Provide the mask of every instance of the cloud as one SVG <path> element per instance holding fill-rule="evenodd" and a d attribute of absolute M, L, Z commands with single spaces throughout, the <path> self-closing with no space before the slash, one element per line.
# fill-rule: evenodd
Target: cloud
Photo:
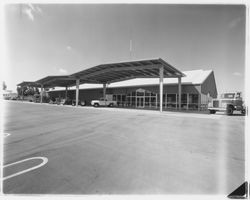
<path fill-rule="evenodd" d="M 37 12 L 41 14 L 43 13 L 42 9 L 41 8 L 37 6 L 36 9 L 37 7 Z"/>
<path fill-rule="evenodd" d="M 31 21 L 34 21 L 35 17 L 36 14 L 40 14 L 40 16 L 43 12 L 41 8 L 37 6 L 35 6 L 31 4 L 27 4 L 24 9 L 23 11 Z"/>
<path fill-rule="evenodd" d="M 67 70 L 62 68 L 61 68 L 58 70 L 60 74 L 67 74 Z"/>
<path fill-rule="evenodd" d="M 233 75 L 236 76 L 242 76 L 242 74 L 238 72 L 234 72 Z"/>
<path fill-rule="evenodd" d="M 31 21 L 34 21 L 34 16 L 32 12 L 32 9 L 31 9 L 27 8 L 29 9 L 25 9 L 24 13 L 28 16 Z"/>

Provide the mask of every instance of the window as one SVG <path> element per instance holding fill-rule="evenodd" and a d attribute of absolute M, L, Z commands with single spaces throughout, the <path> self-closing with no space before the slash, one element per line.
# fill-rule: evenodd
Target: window
<path fill-rule="evenodd" d="M 189 103 L 192 103 L 190 104 L 194 103 L 198 103 L 198 94 L 189 94 Z"/>
<path fill-rule="evenodd" d="M 221 97 L 222 98 L 229 99 L 233 99 L 235 95 L 234 93 L 224 93 L 226 94 L 222 94 Z"/>
<path fill-rule="evenodd" d="M 237 93 L 236 95 L 236 99 L 241 99 L 241 93 Z"/>
<path fill-rule="evenodd" d="M 197 110 L 198 108 L 198 101 L 199 97 L 198 94 L 189 94 L 189 105 L 188 106 L 190 110 Z"/>
<path fill-rule="evenodd" d="M 176 94 L 167 94 L 167 102 L 172 103 L 176 103 Z"/>
<path fill-rule="evenodd" d="M 187 103 L 187 94 L 181 94 L 181 103 Z"/>

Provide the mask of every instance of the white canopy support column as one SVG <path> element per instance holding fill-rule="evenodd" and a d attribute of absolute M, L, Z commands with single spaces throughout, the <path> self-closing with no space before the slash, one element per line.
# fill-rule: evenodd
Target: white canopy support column
<path fill-rule="evenodd" d="M 181 92 L 182 94 L 181 87 L 181 77 L 178 77 L 178 97 L 179 95 L 178 101 L 179 107 L 178 107 L 180 111 L 181 109 Z"/>
<path fill-rule="evenodd" d="M 160 91 L 160 112 L 162 112 L 163 106 L 163 84 L 164 70 L 163 66 L 161 66 L 159 70 L 160 81 L 159 85 L 160 89 L 159 87 Z"/>
<path fill-rule="evenodd" d="M 41 86 L 41 90 L 40 99 L 40 103 L 43 103 L 43 91 L 44 89 L 42 84 Z"/>
<path fill-rule="evenodd" d="M 103 98 L 106 99 L 106 83 L 104 83 L 103 86 Z"/>
<path fill-rule="evenodd" d="M 22 90 L 24 90 L 23 87 L 24 86 L 21 86 L 22 98 L 22 102 L 24 99 L 24 91 Z"/>
<path fill-rule="evenodd" d="M 75 104 L 76 108 L 78 105 L 79 93 L 79 89 L 80 79 L 76 79 L 76 100 L 75 98 L 76 106 Z"/>
<path fill-rule="evenodd" d="M 66 85 L 65 90 L 65 98 L 67 101 L 68 93 L 68 87 Z"/>

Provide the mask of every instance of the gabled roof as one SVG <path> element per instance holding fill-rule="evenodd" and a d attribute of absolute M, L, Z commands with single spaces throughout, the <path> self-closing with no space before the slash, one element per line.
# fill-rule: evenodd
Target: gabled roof
<path fill-rule="evenodd" d="M 212 70 L 192 70 L 190 71 L 183 71 L 183 72 L 186 76 L 182 78 L 181 83 L 182 81 L 182 85 L 189 85 L 187 84 L 195 85 L 199 85 L 203 83 L 210 74 L 211 72 L 212 74 Z M 143 86 L 154 85 L 159 85 L 159 78 L 134 78 L 136 79 L 132 79 L 118 82 L 112 83 L 108 85 L 108 88 L 123 87 Z M 104 87 L 100 84 L 84 84 L 79 88 L 84 89 L 97 88 L 101 88 Z M 164 78 L 164 84 L 178 84 L 178 79 L 176 78 Z"/>

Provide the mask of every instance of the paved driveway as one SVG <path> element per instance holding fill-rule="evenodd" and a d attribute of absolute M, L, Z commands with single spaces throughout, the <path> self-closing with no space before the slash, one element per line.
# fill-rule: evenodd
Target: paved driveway
<path fill-rule="evenodd" d="M 157 111 L 134 110 L 110 108 L 92 108 L 84 107 L 79 108 L 51 105 L 15 102 L 5 102 L 6 111 L 4 115 L 4 174 L 3 187 L 4 193 L 39 194 L 157 194 L 222 194 L 227 195 L 244 182 L 244 116 L 211 115 L 184 113 L 165 112 L 161 114 Z"/>

